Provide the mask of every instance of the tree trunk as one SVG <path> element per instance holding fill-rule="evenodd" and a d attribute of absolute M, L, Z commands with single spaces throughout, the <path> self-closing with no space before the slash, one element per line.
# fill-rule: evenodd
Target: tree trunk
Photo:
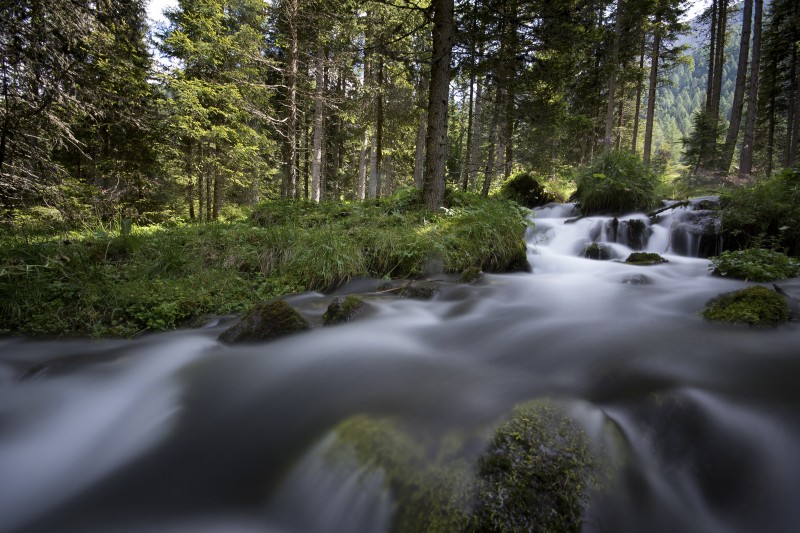
<path fill-rule="evenodd" d="M 377 142 L 375 133 L 373 129 L 370 137 L 369 166 L 368 198 L 373 199 L 377 197 L 377 173 L 376 146 Z"/>
<path fill-rule="evenodd" d="M 728 0 L 721 0 L 719 4 L 719 11 L 717 19 L 717 29 L 716 34 L 717 42 L 715 48 L 716 55 L 714 69 L 714 81 L 711 108 L 714 125 L 719 124 L 720 105 L 722 82 L 725 60 L 725 42 L 727 31 L 727 16 Z M 714 146 L 712 151 L 716 154 L 716 146 Z"/>
<path fill-rule="evenodd" d="M 795 104 L 797 80 L 797 50 L 796 46 L 792 46 L 792 51 L 790 61 L 788 77 L 789 81 L 788 96 L 787 119 L 786 124 L 786 138 L 784 156 L 784 166 L 787 167 L 791 166 L 793 160 L 792 153 L 792 149 L 797 143 L 793 140 L 794 124 L 796 120 L 795 113 Z"/>
<path fill-rule="evenodd" d="M 425 157 L 425 143 L 426 137 L 427 111 L 423 111 L 419 119 L 416 137 L 414 175 L 414 183 L 415 187 L 422 188 L 423 184 Z"/>
<path fill-rule="evenodd" d="M 656 15 L 653 42 L 653 46 L 651 56 L 651 64 L 648 95 L 646 123 L 644 143 L 643 160 L 644 164 L 649 166 L 651 157 L 652 145 L 652 139 L 655 110 L 655 101 L 657 93 L 658 75 L 658 69 L 661 39 L 661 31 L 660 24 L 661 20 L 660 13 Z"/>
<path fill-rule="evenodd" d="M 487 197 L 490 190 L 494 175 L 496 134 L 498 119 L 495 113 L 490 125 L 489 134 L 489 142 L 487 162 L 485 169 L 484 178 L 482 189 L 482 196 Z"/>
<path fill-rule="evenodd" d="M 470 150 L 472 145 L 474 106 L 474 89 L 476 78 L 474 71 L 475 60 L 473 51 L 471 66 L 473 71 L 470 76 L 469 81 L 468 113 L 467 118 L 467 138 L 466 142 L 465 155 L 461 171 L 461 185 L 462 191 L 467 191 L 469 183 L 469 172 Z"/>
<path fill-rule="evenodd" d="M 446 153 L 450 68 L 454 28 L 453 20 L 454 0 L 435 0 L 432 5 L 434 9 L 433 22 L 434 22 L 430 85 L 428 107 L 428 122 L 426 140 L 426 159 L 423 186 L 423 198 L 426 208 L 434 212 L 441 208 L 444 198 L 446 174 L 445 157 Z"/>
<path fill-rule="evenodd" d="M 611 151 L 613 140 L 613 129 L 615 105 L 615 97 L 619 56 L 622 22 L 622 0 L 617 0 L 614 40 L 612 52 L 611 72 L 609 73 L 608 88 L 608 99 L 606 113 L 605 127 L 604 146 L 606 151 Z"/>
<path fill-rule="evenodd" d="M 744 0 L 743 19 L 735 89 L 730 122 L 725 143 L 720 159 L 719 171 L 724 174 L 729 171 L 740 129 L 746 84 L 752 18 L 753 0 Z M 753 72 L 757 78 L 758 74 L 755 69 Z M 750 106 L 754 102 L 750 101 L 748 107 Z"/>
<path fill-rule="evenodd" d="M 362 143 L 362 147 L 360 151 L 359 160 L 357 198 L 360 200 L 364 200 L 366 195 L 367 183 L 367 164 L 369 157 L 370 137 L 368 128 L 364 134 L 364 138 Z"/>
<path fill-rule="evenodd" d="M 480 146 L 482 107 L 482 81 L 479 77 L 477 80 L 477 88 L 475 98 L 474 123 L 473 134 L 469 148 L 468 167 L 468 174 L 469 188 L 474 187 L 478 166 L 478 162 Z"/>
<path fill-rule="evenodd" d="M 641 98 L 643 89 L 644 69 L 644 63 L 646 52 L 646 38 L 642 37 L 642 46 L 640 55 L 639 70 L 637 78 L 636 99 L 632 137 L 632 151 L 635 153 L 637 149 L 639 126 L 641 109 Z"/>
<path fill-rule="evenodd" d="M 297 198 L 297 180 L 298 182 L 297 160 L 297 140 L 296 136 L 297 124 L 297 84 L 298 62 L 298 0 L 287 0 L 287 13 L 289 33 L 288 80 L 288 109 L 287 132 L 287 177 L 288 181 L 287 194 L 290 198 Z"/>
<path fill-rule="evenodd" d="M 384 98 L 383 94 L 384 74 L 384 61 L 382 56 L 379 56 L 377 77 L 378 89 L 376 107 L 376 131 L 375 154 L 375 171 L 376 197 L 380 197 L 382 189 L 383 173 L 383 140 L 384 118 Z"/>
<path fill-rule="evenodd" d="M 314 122 L 312 170 L 311 175 L 311 200 L 319 204 L 321 197 L 321 184 L 323 159 L 322 158 L 324 138 L 324 69 L 325 54 L 323 44 L 318 44 L 316 62 L 314 101 L 315 105 L 314 112 Z"/>
<path fill-rule="evenodd" d="M 711 114 L 712 104 L 712 97 L 714 90 L 716 51 L 717 37 L 716 39 L 718 8 L 719 4 L 722 0 L 712 0 L 711 11 L 709 49 L 707 76 L 706 101 L 705 108 L 707 113 Z"/>
<path fill-rule="evenodd" d="M 755 0 L 755 20 L 753 26 L 753 42 L 749 91 L 747 101 L 747 114 L 740 158 L 739 173 L 741 177 L 749 178 L 752 171 L 752 160 L 758 104 L 757 102 L 759 81 L 761 48 L 762 20 L 763 4 L 762 0 Z M 746 5 L 745 10 L 745 17 L 749 16 Z M 746 0 L 747 4 L 753 0 Z"/>

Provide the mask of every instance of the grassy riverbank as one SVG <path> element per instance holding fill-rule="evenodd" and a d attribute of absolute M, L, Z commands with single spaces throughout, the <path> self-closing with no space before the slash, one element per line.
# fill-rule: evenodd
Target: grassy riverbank
<path fill-rule="evenodd" d="M 130 337 L 146 331 L 156 331 L 200 323 L 205 316 L 246 311 L 254 302 L 306 290 L 328 290 L 358 276 L 404 278 L 444 272 L 459 273 L 474 267 L 489 271 L 518 270 L 525 257 L 525 211 L 509 201 L 459 194 L 450 195 L 444 212 L 433 215 L 421 208 L 418 191 L 409 188 L 385 199 L 360 203 L 322 203 L 271 201 L 258 205 L 244 221 L 123 227 L 113 231 L 87 231 L 32 237 L 16 232 L 3 235 L 0 250 L 0 333 L 45 336 L 88 335 L 98 337 Z"/>

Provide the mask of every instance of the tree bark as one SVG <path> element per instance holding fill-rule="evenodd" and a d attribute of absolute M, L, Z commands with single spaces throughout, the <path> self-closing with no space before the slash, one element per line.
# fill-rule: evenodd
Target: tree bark
<path fill-rule="evenodd" d="M 795 140 L 793 140 L 794 124 L 796 120 L 795 111 L 795 104 L 797 80 L 797 48 L 793 45 L 790 61 L 788 76 L 789 80 L 787 117 L 786 126 L 786 140 L 784 154 L 784 167 L 790 167 L 793 161 L 792 152 L 793 146 L 797 146 Z"/>
<path fill-rule="evenodd" d="M 661 19 L 660 13 L 656 15 L 653 42 L 653 46 L 651 56 L 651 65 L 648 94 L 647 111 L 644 144 L 643 161 L 645 165 L 650 165 L 652 146 L 652 139 L 655 110 L 655 101 L 657 93 L 658 73 L 658 69 L 661 39 L 661 30 L 660 25 Z"/>
<path fill-rule="evenodd" d="M 641 106 L 641 98 L 643 89 L 644 67 L 644 63 L 646 52 L 646 38 L 643 36 L 639 66 L 639 72 L 637 77 L 636 100 L 634 115 L 634 120 L 632 136 L 632 152 L 636 153 L 637 149 Z"/>
<path fill-rule="evenodd" d="M 757 99 L 758 93 L 760 66 L 763 5 L 763 0 L 755 0 L 755 19 L 753 25 L 753 40 L 750 81 L 749 91 L 747 101 L 747 114 L 740 158 L 739 173 L 741 177 L 749 178 L 752 171 L 752 160 L 758 104 Z M 744 17 L 748 16 L 746 8 Z"/>
<path fill-rule="evenodd" d="M 449 92 L 450 68 L 454 28 L 453 20 L 454 0 L 435 0 L 433 4 L 434 12 L 433 45 L 431 63 L 431 73 L 428 106 L 428 122 L 426 140 L 426 160 L 423 187 L 423 200 L 428 210 L 435 212 L 441 207 L 444 199 L 446 172 L 445 159 L 447 136 L 447 123 Z"/>
<path fill-rule="evenodd" d="M 611 151 L 613 142 L 613 129 L 615 105 L 615 98 L 621 34 L 622 24 L 622 0 L 617 0 L 614 40 L 612 51 L 611 71 L 609 75 L 608 86 L 608 99 L 606 113 L 605 127 L 604 146 L 606 151 Z"/>
<path fill-rule="evenodd" d="M 744 0 L 743 18 L 736 82 L 729 126 L 724 147 L 720 159 L 719 171 L 724 174 L 729 171 L 740 129 L 746 85 L 752 20 L 753 0 Z M 753 71 L 757 76 L 757 72 Z"/>
<path fill-rule="evenodd" d="M 323 162 L 322 158 L 324 138 L 324 65 L 325 56 L 323 44 L 318 44 L 315 71 L 315 81 L 316 85 L 314 93 L 314 101 L 315 105 L 314 112 L 313 156 L 312 161 L 311 184 L 311 200 L 319 204 L 321 197 L 321 190 L 322 168 Z"/>
<path fill-rule="evenodd" d="M 474 186 L 478 167 L 478 162 L 480 145 L 482 109 L 482 81 L 479 77 L 477 80 L 477 88 L 475 98 L 474 123 L 474 129 L 468 156 L 468 179 L 470 188 Z"/>
<path fill-rule="evenodd" d="M 289 33 L 288 81 L 288 105 L 287 138 L 287 195 L 291 198 L 297 198 L 298 173 L 297 168 L 297 105 L 298 41 L 298 0 L 287 0 L 287 14 Z"/>
<path fill-rule="evenodd" d="M 360 200 L 364 200 L 366 196 L 367 182 L 367 164 L 369 157 L 369 142 L 370 138 L 368 128 L 365 132 L 359 157 L 358 185 L 357 192 L 357 198 Z"/>
<path fill-rule="evenodd" d="M 378 87 L 376 106 L 375 169 L 376 197 L 380 197 L 382 191 L 383 171 L 383 140 L 384 118 L 384 98 L 383 94 L 384 74 L 384 61 L 382 56 L 379 56 L 378 61 L 377 83 Z"/>

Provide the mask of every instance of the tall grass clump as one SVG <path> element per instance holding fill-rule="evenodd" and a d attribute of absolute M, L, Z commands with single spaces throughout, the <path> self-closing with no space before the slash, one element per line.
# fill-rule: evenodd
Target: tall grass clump
<path fill-rule="evenodd" d="M 570 199 L 576 201 L 583 215 L 606 213 L 618 214 L 634 211 L 646 211 L 657 205 L 658 199 L 656 194 L 657 178 L 642 162 L 638 155 L 627 151 L 605 152 L 596 158 L 592 165 L 581 171 L 576 178 L 577 188 Z"/>

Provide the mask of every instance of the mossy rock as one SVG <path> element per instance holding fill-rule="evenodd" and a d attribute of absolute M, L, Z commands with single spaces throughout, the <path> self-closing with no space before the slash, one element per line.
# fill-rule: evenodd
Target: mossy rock
<path fill-rule="evenodd" d="M 337 324 L 349 321 L 356 317 L 365 307 L 365 303 L 358 297 L 353 295 L 349 295 L 343 298 L 337 296 L 329 305 L 323 316 L 323 325 L 329 325 Z"/>
<path fill-rule="evenodd" d="M 596 243 L 592 243 L 584 248 L 581 253 L 581 257 L 582 256 L 589 259 L 598 260 L 608 260 L 612 258 L 611 252 L 607 246 L 600 244 Z"/>
<path fill-rule="evenodd" d="M 498 269 L 498 272 L 505 272 L 509 273 L 516 272 L 532 272 L 532 267 L 527 256 L 527 246 L 523 243 L 516 250 L 510 258 L 504 268 Z"/>
<path fill-rule="evenodd" d="M 483 279 L 484 273 L 480 268 L 476 267 L 469 267 L 463 271 L 459 279 L 463 283 L 475 283 Z"/>
<path fill-rule="evenodd" d="M 630 219 L 623 222 L 627 232 L 627 242 L 629 247 L 635 250 L 642 250 L 646 245 L 648 238 L 648 228 L 644 221 L 640 219 Z"/>
<path fill-rule="evenodd" d="M 514 175 L 504 182 L 501 188 L 501 194 L 507 198 L 529 208 L 539 207 L 555 200 L 554 196 L 546 191 L 545 187 L 534 175 L 529 172 L 522 172 Z"/>
<path fill-rule="evenodd" d="M 772 290 L 762 286 L 754 286 L 723 294 L 709 301 L 702 313 L 703 317 L 709 320 L 757 326 L 775 326 L 787 322 L 789 318 L 789 308 L 785 297 Z"/>
<path fill-rule="evenodd" d="M 653 280 L 650 278 L 642 274 L 636 274 L 625 277 L 622 281 L 623 284 L 630 285 L 644 286 L 653 284 Z"/>
<path fill-rule="evenodd" d="M 386 488 L 390 491 L 395 504 L 395 509 L 390 528 L 391 532 L 412 533 L 423 531 L 448 532 L 465 531 L 470 521 L 469 506 L 473 477 L 467 461 L 451 458 L 433 461 L 429 458 L 442 455 L 422 444 L 422 440 L 414 436 L 398 422 L 388 418 L 377 418 L 365 416 L 355 416 L 344 421 L 334 430 L 338 440 L 330 452 L 334 460 L 337 453 L 343 453 L 345 457 L 353 453 L 359 464 L 368 469 L 377 469 L 382 472 Z M 447 448 L 450 444 L 445 437 L 436 447 Z"/>
<path fill-rule="evenodd" d="M 530 531 L 554 533 L 576 533 L 580 530 L 589 497 L 589 491 L 595 484 L 595 468 L 587 437 L 558 404 L 548 400 L 536 400 L 517 407 L 508 421 L 497 429 L 479 464 L 476 504 L 473 518 L 475 531 L 507 532 Z"/>
<path fill-rule="evenodd" d="M 657 253 L 641 252 L 634 252 L 629 255 L 625 261 L 626 264 L 629 264 L 641 266 L 646 266 L 660 264 L 669 262 Z"/>
<path fill-rule="evenodd" d="M 275 300 L 270 302 L 262 302 L 257 304 L 242 318 L 240 322 L 222 333 L 218 338 L 219 341 L 227 343 L 236 343 L 255 342 L 273 339 L 300 332 L 310 328 L 308 322 L 293 308 L 283 300 Z"/>

